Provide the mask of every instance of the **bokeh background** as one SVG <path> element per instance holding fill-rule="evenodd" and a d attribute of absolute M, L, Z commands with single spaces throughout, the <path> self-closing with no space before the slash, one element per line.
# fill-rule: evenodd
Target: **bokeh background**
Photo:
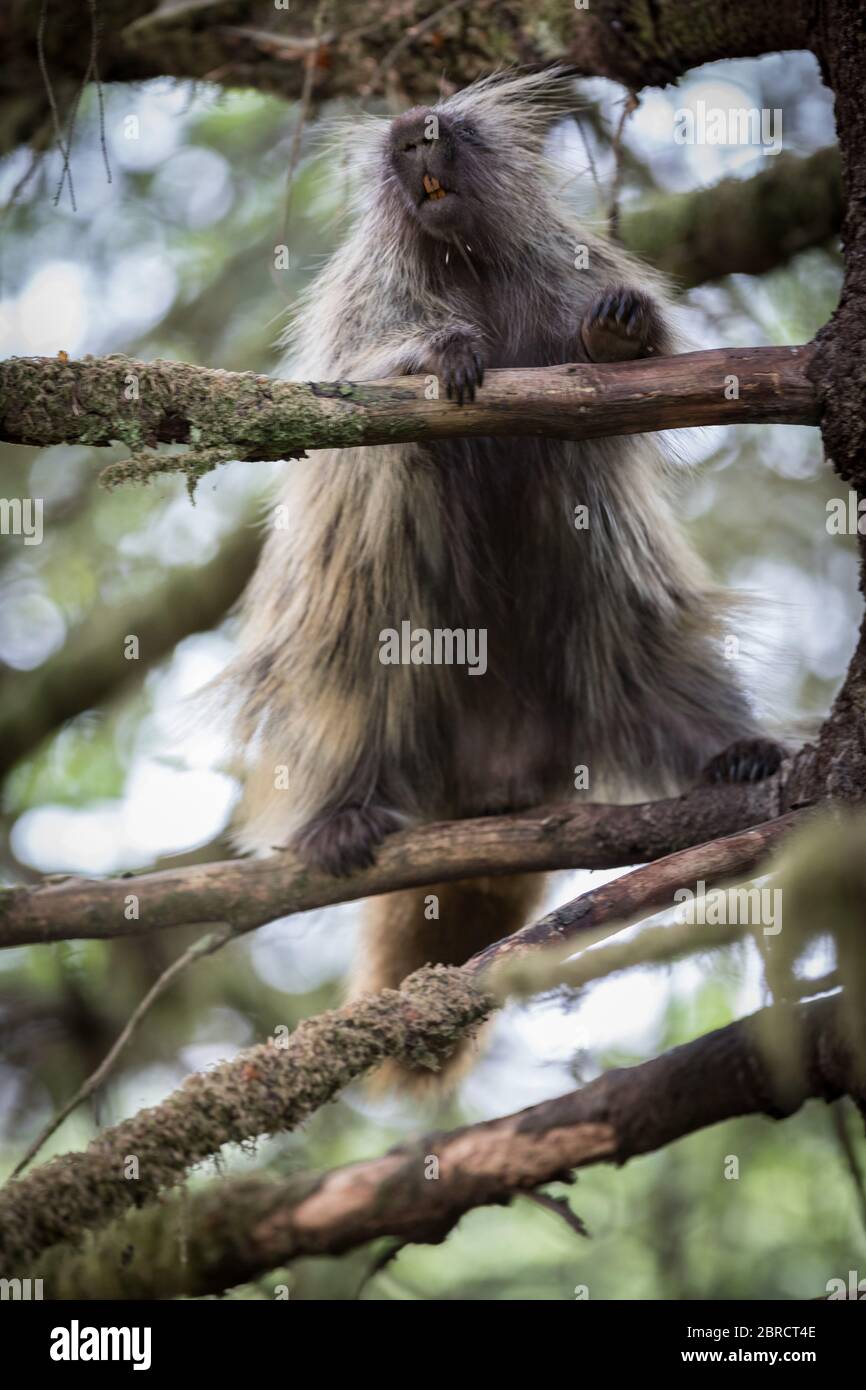
<path fill-rule="evenodd" d="M 183 701 L 227 663 L 234 645 L 230 608 L 254 562 L 267 489 L 280 465 L 228 463 L 203 479 L 192 501 L 176 477 L 108 492 L 97 483 L 100 467 L 123 451 L 0 446 L 1 495 L 44 498 L 43 544 L 0 536 L 0 724 L 3 771 L 0 865 L 4 882 L 35 882 L 42 874 L 104 874 L 229 855 L 227 827 L 238 790 L 218 722 L 189 723 Z M 0 166 L 0 355 L 125 353 L 237 370 L 275 371 L 275 343 L 305 283 L 342 235 L 352 169 L 350 108 L 323 113 L 350 118 L 343 150 L 321 140 L 321 120 L 306 123 L 288 198 L 287 174 L 299 113 L 274 99 L 197 84 L 157 82 L 105 90 L 104 151 L 95 92 L 87 92 L 78 120 L 72 162 L 75 209 L 57 157 L 17 152 Z M 274 1282 L 289 1282 L 293 1298 L 569 1299 L 584 1284 L 593 1298 L 809 1298 L 866 1261 L 858 1194 L 835 1137 L 839 1117 L 815 1102 L 781 1126 L 757 1117 L 716 1127 L 618 1170 L 587 1170 L 569 1196 L 593 1235 L 587 1241 L 526 1200 L 469 1215 L 441 1248 L 409 1248 L 366 1283 L 375 1251 L 303 1262 L 232 1296 L 267 1297 Z M 718 580 L 755 598 L 741 657 L 768 718 L 787 736 L 804 737 L 826 711 L 846 667 L 860 614 L 853 540 L 827 533 L 826 499 L 840 494 L 813 428 L 746 426 L 695 432 L 675 445 L 695 466 L 682 495 L 682 516 Z M 221 1158 L 221 1169 L 328 1167 L 374 1153 L 420 1129 L 504 1113 L 719 1026 L 762 1004 L 761 968 L 746 944 L 672 968 L 634 971 L 581 993 L 504 1010 L 489 1049 L 453 1101 L 432 1113 L 401 1101 L 372 1102 L 356 1087 L 297 1132 Z M 188 1075 L 338 1002 L 357 930 L 357 904 L 279 920 L 186 972 L 149 1015 L 94 1103 L 78 1108 L 43 1153 L 83 1146 L 98 1129 L 162 1098 Z M 143 993 L 193 935 L 176 931 L 114 943 L 81 942 L 0 952 L 0 1176 L 102 1057 Z M 757 147 L 675 144 L 674 110 L 689 105 L 781 108 L 786 152 L 804 156 L 834 143 L 832 102 L 809 55 L 787 55 L 696 70 L 675 90 L 648 93 L 624 130 L 622 207 L 756 173 L 772 158 Z M 842 277 L 838 245 L 808 250 L 762 277 L 733 276 L 682 296 L 684 323 L 698 346 L 806 342 L 834 310 Z M 600 226 L 613 182 L 612 138 L 621 114 L 621 89 L 601 80 L 581 84 L 585 110 L 550 139 L 565 191 Z M 52 690 L 91 686 L 100 698 L 76 717 L 52 724 Z M 562 901 L 606 876 L 576 872 L 551 879 L 551 901 Z M 124 635 L 144 633 L 139 661 L 118 660 Z M 22 740 L 22 708 L 44 720 L 44 737 Z M 289 245 L 289 269 L 275 269 L 274 246 Z M 739 1180 L 723 1177 L 727 1156 L 739 1158 Z"/>

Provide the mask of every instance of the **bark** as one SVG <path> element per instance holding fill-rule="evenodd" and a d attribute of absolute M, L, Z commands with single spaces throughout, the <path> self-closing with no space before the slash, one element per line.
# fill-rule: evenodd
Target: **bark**
<path fill-rule="evenodd" d="M 862 97 L 866 66 L 866 28 L 861 0 L 826 0 L 819 8 L 814 42 L 827 83 L 834 89 L 846 211 L 841 234 L 845 269 L 840 305 L 816 338 L 816 354 L 807 369 L 819 395 L 822 413 L 821 428 L 826 452 L 842 482 L 855 488 L 860 498 L 866 496 L 866 218 L 866 106 Z M 848 801 L 862 801 L 866 787 L 866 626 L 864 622 L 845 682 L 821 731 L 818 755 L 818 775 L 833 795 Z M 861 536 L 860 591 L 866 595 L 866 544 Z"/>
<path fill-rule="evenodd" d="M 822 433 L 827 453 L 840 476 L 863 491 L 866 485 L 866 337 L 863 330 L 866 317 L 866 108 L 863 101 L 863 85 L 866 72 L 866 34 L 862 7 L 857 0 L 827 0 L 822 6 L 818 45 L 828 81 L 834 91 L 846 210 L 841 233 L 845 271 L 839 307 L 817 337 L 817 353 L 808 370 L 818 390 L 822 408 Z"/>
<path fill-rule="evenodd" d="M 715 886 L 749 877 L 777 846 L 803 821 L 804 812 L 793 812 L 775 820 L 674 853 L 583 894 L 474 956 L 465 968 L 477 976 L 497 967 L 508 966 L 543 947 L 572 941 L 578 933 L 595 933 L 613 923 L 616 929 L 674 904 L 674 892 L 701 880 Z"/>
<path fill-rule="evenodd" d="M 679 798 L 622 806 L 586 802 L 543 808 L 528 813 L 418 826 L 388 837 L 378 851 L 376 864 L 342 879 L 312 870 L 287 851 L 268 858 L 193 864 L 146 874 L 97 879 L 70 876 L 38 885 L 0 889 L 0 947 L 74 939 L 101 939 L 147 934 L 163 928 L 228 922 L 238 934 L 292 913 L 403 888 L 478 876 L 576 868 L 606 868 L 646 862 L 777 817 L 798 805 L 813 750 L 806 748 L 780 774 L 756 784 L 702 786 Z"/>
<path fill-rule="evenodd" d="M 815 425 L 818 419 L 813 388 L 807 375 L 811 345 L 717 350 L 615 364 L 567 364 L 545 368 L 490 371 L 476 401 L 460 406 L 448 399 L 426 400 L 427 377 L 405 377 L 376 382 L 299 383 L 162 361 L 146 364 L 121 357 L 67 361 L 50 358 L 12 358 L 0 364 L 0 441 L 44 445 L 66 441 L 101 447 L 122 440 L 135 451 L 129 463 L 110 465 L 107 478 L 112 484 L 167 471 L 184 471 L 191 483 L 218 463 L 234 459 L 263 460 L 298 457 L 304 450 L 503 434 L 580 439 L 701 425 L 767 421 Z M 181 457 L 141 454 L 159 443 L 193 444 Z M 730 381 L 736 381 L 736 398 L 728 399 Z M 127 399 L 130 381 L 135 383 L 135 399 Z"/>
<path fill-rule="evenodd" d="M 279 1181 L 239 1178 L 185 1194 L 182 1201 L 146 1208 L 101 1234 L 83 1253 L 54 1249 L 32 1272 L 44 1278 L 46 1298 L 157 1298 L 218 1293 L 307 1255 L 336 1255 L 383 1236 L 404 1242 L 440 1243 L 467 1211 L 483 1205 L 502 1204 L 552 1181 L 568 1181 L 575 1170 L 599 1163 L 624 1163 L 713 1124 L 752 1113 L 779 1119 L 796 1112 L 809 1097 L 830 1102 L 847 1093 L 866 1101 L 866 1066 L 847 1036 L 837 999 L 816 1000 L 788 1011 L 787 1022 L 799 1044 L 796 1068 L 781 1081 L 765 1042 L 778 1018 L 768 1009 L 635 1066 L 607 1071 L 580 1090 L 497 1120 L 422 1137 L 383 1156 L 327 1172 Z M 184 1229 L 185 1260 L 177 1259 L 179 1230 Z"/>

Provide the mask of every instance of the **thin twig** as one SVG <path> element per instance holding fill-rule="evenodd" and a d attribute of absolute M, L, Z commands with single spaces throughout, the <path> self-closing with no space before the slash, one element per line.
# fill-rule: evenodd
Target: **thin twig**
<path fill-rule="evenodd" d="M 830 1109 L 830 1118 L 843 1159 L 851 1178 L 861 1222 L 866 1231 L 866 1184 L 858 1153 L 853 1143 L 847 1121 L 847 1102 L 843 1099 Z"/>
<path fill-rule="evenodd" d="M 91 17 L 91 41 L 90 66 L 97 93 L 100 144 L 108 184 L 112 183 L 112 175 L 106 139 L 104 94 L 98 66 L 99 23 L 96 0 L 87 0 Z"/>
<path fill-rule="evenodd" d="M 313 19 L 313 45 L 306 57 L 303 83 L 289 156 L 281 240 L 284 245 L 288 246 L 289 231 L 294 180 L 296 168 L 299 159 L 302 139 L 310 109 L 319 49 L 319 44 L 329 0 L 319 0 Z"/>
<path fill-rule="evenodd" d="M 450 2 L 417 23 L 408 26 L 400 38 L 376 65 L 369 80 L 362 89 L 362 96 L 370 96 L 375 92 L 377 87 L 388 75 L 398 57 L 414 42 L 424 34 L 434 28 L 449 14 L 465 7 L 469 0 L 450 0 Z"/>
<path fill-rule="evenodd" d="M 56 99 L 47 66 L 44 47 L 44 36 L 47 17 L 48 0 L 42 0 L 36 38 L 38 62 L 43 79 L 54 126 L 56 142 L 63 160 L 61 178 L 55 198 L 55 206 L 58 201 L 68 174 L 70 194 L 73 211 L 77 211 L 68 149 L 64 144 L 62 128 Z"/>
<path fill-rule="evenodd" d="M 103 1084 L 124 1048 L 151 1007 L 180 973 L 197 959 L 217 951 L 233 936 L 230 924 L 221 924 L 215 932 L 198 939 L 163 971 L 136 1007 L 119 1035 L 100 1064 L 49 1122 L 32 1143 L 11 1174 L 11 1178 L 17 1177 L 29 1164 L 47 1141 L 74 1110 Z"/>
<path fill-rule="evenodd" d="M 612 240 L 619 240 L 619 200 L 622 177 L 622 143 L 625 125 L 628 118 L 639 106 L 639 97 L 631 90 L 623 100 L 623 107 L 612 144 L 612 150 L 615 160 L 614 173 L 608 215 L 609 234 Z"/>
<path fill-rule="evenodd" d="M 573 119 L 579 133 L 585 151 L 592 180 L 596 193 L 599 205 L 603 204 L 603 193 L 598 174 L 596 163 L 579 113 L 574 113 Z M 568 179 L 563 186 L 567 186 L 573 179 Z"/>
<path fill-rule="evenodd" d="M 567 1199 L 563 1197 L 558 1198 L 546 1193 L 536 1191 L 523 1194 L 527 1199 L 542 1208 L 555 1214 L 559 1219 L 563 1220 L 572 1231 L 584 1238 L 591 1239 L 591 1234 L 580 1216 L 572 1210 Z"/>

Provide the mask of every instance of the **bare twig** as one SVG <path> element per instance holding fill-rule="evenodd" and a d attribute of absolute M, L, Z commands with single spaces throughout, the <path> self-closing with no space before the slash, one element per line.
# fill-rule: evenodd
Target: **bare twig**
<path fill-rule="evenodd" d="M 312 46 L 305 58 L 304 78 L 294 127 L 286 177 L 286 187 L 282 226 L 282 242 L 288 245 L 292 197 L 295 173 L 300 153 L 302 139 L 309 115 L 316 74 L 318 56 L 325 15 L 328 8 L 328 0 L 319 0 L 313 18 L 313 37 Z"/>
<path fill-rule="evenodd" d="M 72 174 L 69 161 L 69 146 L 64 140 L 58 105 L 49 73 L 45 54 L 44 39 L 48 5 L 48 0 L 42 0 L 38 22 L 36 40 L 38 63 L 51 113 L 57 146 L 63 161 L 61 177 L 54 201 L 56 205 L 59 201 L 65 181 L 68 177 L 72 209 L 76 212 L 76 204 Z"/>
<path fill-rule="evenodd" d="M 149 1010 L 181 972 L 198 959 L 218 951 L 232 936 L 231 927 L 221 923 L 216 931 L 196 941 L 163 971 L 133 1011 L 122 1030 L 102 1061 L 36 1137 L 10 1175 L 14 1179 L 25 1169 L 48 1140 L 75 1109 L 102 1086 L 124 1048 Z"/>
<path fill-rule="evenodd" d="M 852 1140 L 848 1122 L 847 1108 L 849 1103 L 843 1098 L 832 1108 L 830 1117 L 835 1136 L 844 1162 L 851 1178 L 862 1228 L 866 1231 L 866 1183 L 858 1152 Z"/>
<path fill-rule="evenodd" d="M 99 70 L 99 40 L 100 28 L 96 0 L 87 0 L 91 18 L 91 43 L 90 68 L 97 92 L 100 146 L 108 184 L 112 184 L 112 174 L 108 152 L 105 125 L 105 111 L 104 92 Z"/>
<path fill-rule="evenodd" d="M 612 142 L 612 151 L 614 158 L 614 172 L 608 214 L 608 228 L 611 238 L 616 241 L 620 240 L 619 223 L 619 201 L 622 178 L 622 144 L 625 125 L 628 118 L 639 107 L 639 99 L 635 91 L 630 91 L 624 99 L 622 105 L 622 110 Z"/>
<path fill-rule="evenodd" d="M 523 1194 L 527 1199 L 543 1209 L 551 1212 L 561 1220 L 575 1233 L 584 1238 L 590 1238 L 590 1233 L 581 1217 L 573 1211 L 566 1197 L 558 1198 L 542 1192 L 530 1192 Z"/>

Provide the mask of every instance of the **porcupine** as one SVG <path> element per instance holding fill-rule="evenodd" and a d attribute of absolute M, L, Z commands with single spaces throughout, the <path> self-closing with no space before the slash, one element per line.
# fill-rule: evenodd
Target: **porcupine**
<path fill-rule="evenodd" d="M 576 442 L 550 438 L 469 438 L 324 451 L 287 465 L 281 499 L 290 523 L 271 532 L 245 599 L 240 656 L 229 673 L 240 707 L 239 737 L 250 761 L 236 840 L 247 851 L 291 846 L 311 865 L 341 875 L 372 862 L 380 840 L 397 827 L 424 821 L 509 812 L 571 797 L 576 764 L 590 768 L 592 790 L 619 798 L 675 792 L 706 775 L 735 780 L 770 775 L 780 762 L 780 746 L 761 735 L 746 694 L 719 648 L 723 606 L 677 524 L 670 499 L 671 468 L 656 438 L 631 435 Z M 548 130 L 574 103 L 571 81 L 562 69 L 493 75 L 428 108 L 416 108 L 392 120 L 369 118 L 353 149 L 364 175 L 355 227 L 312 284 L 292 326 L 286 374 L 323 382 L 431 374 L 459 406 L 482 388 L 485 369 L 623 360 L 678 350 L 666 287 L 658 276 L 579 222 L 560 196 L 542 153 Z M 492 877 L 391 893 L 368 903 L 352 994 L 393 986 L 425 962 L 457 963 L 523 925 L 540 899 L 543 875 Z M 488 658 L 484 676 L 454 664 L 382 664 L 382 635 L 407 621 L 413 629 L 486 630 Z M 431 893 L 438 897 L 438 918 L 424 915 Z M 575 527 L 575 508 L 586 507 L 587 527 Z M 278 767 L 288 768 L 288 791 L 279 787 Z M 392 1064 L 388 1079 L 408 1079 Z"/>

